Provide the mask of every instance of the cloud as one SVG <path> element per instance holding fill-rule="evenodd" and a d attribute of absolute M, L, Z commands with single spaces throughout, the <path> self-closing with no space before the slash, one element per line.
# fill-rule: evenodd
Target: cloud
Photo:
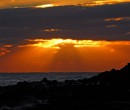
<path fill-rule="evenodd" d="M 109 25 L 105 27 L 109 28 L 118 28 L 118 26 L 116 25 Z"/>
<path fill-rule="evenodd" d="M 11 49 L 12 45 L 6 44 L 7 45 L 0 44 L 0 56 L 2 56 L 12 51 L 9 50 L 10 47 Z"/>
<path fill-rule="evenodd" d="M 61 0 L 63 1 L 59 0 L 23 0 L 25 1 L 21 0 L 1 0 L 0 3 L 0 8 L 9 8 L 24 7 L 28 7 L 40 5 L 50 4 L 59 5 L 59 6 L 64 5 L 76 5 L 78 4 L 90 6 L 97 5 L 112 4 L 126 2 L 130 2 L 130 0 L 70 0 L 72 1 L 68 0 Z"/>
<path fill-rule="evenodd" d="M 110 22 L 115 21 L 130 21 L 130 17 L 118 17 L 116 18 L 106 18 L 104 21 Z"/>
<path fill-rule="evenodd" d="M 58 29 L 55 29 L 51 28 L 53 29 L 45 29 L 41 31 L 48 32 L 57 32 L 62 30 Z"/>
<path fill-rule="evenodd" d="M 78 56 L 76 56 L 76 50 L 81 51 L 78 47 L 82 47 L 82 56 L 86 61 L 85 70 L 89 71 L 98 65 L 97 63 L 103 61 L 101 65 L 105 65 L 104 62 L 108 62 L 112 61 L 111 66 L 116 62 L 116 64 L 123 64 L 118 61 L 123 62 L 126 58 L 124 64 L 129 61 L 130 37 L 130 11 L 130 3 L 123 3 L 110 5 L 106 5 L 90 7 L 86 7 L 86 4 L 90 4 L 92 5 L 94 1 L 91 0 L 86 3 L 79 1 L 85 5 L 85 6 L 81 5 L 74 6 L 60 6 L 48 8 L 34 8 L 34 6 L 45 4 L 54 4 L 54 2 L 61 5 L 79 3 L 74 1 L 55 1 L 31 0 L 24 1 L 18 0 L 2 0 L 0 3 L 4 8 L 10 7 L 11 9 L 1 9 L 0 12 L 0 63 L 1 71 L 29 71 L 48 71 L 48 63 L 52 60 L 55 55 L 56 59 L 52 64 L 52 69 L 50 70 L 55 70 L 53 67 L 57 66 L 59 69 L 59 64 L 60 62 L 65 68 L 66 58 L 63 57 L 63 53 L 65 56 L 70 56 L 68 62 L 72 63 L 67 63 L 69 68 L 71 64 L 74 64 L 74 67 L 78 67 L 81 60 L 77 60 Z M 109 65 L 106 65 L 104 68 L 108 69 Z M 86 68 L 90 63 L 91 67 Z M 91 59 L 95 62 L 91 64 Z M 18 8 L 20 7 L 28 7 L 26 8 Z M 81 65 L 79 69 L 80 71 L 82 66 Z M 51 47 L 54 49 L 47 49 Z M 66 43 L 68 48 L 65 47 Z M 55 54 L 59 54 L 56 57 Z M 97 57 L 94 57 L 96 53 Z M 107 57 L 104 59 L 104 55 Z M 73 63 L 75 59 L 76 63 Z M 12 9 L 11 7 L 16 7 Z M 98 48 L 100 46 L 103 48 Z M 73 61 L 70 59 L 74 59 Z M 56 40 L 49 40 L 54 39 Z M 58 57 L 61 56 L 61 58 Z M 92 65 L 95 64 L 95 66 Z"/>
<path fill-rule="evenodd" d="M 130 35 L 130 32 L 125 33 L 129 35 Z"/>
<path fill-rule="evenodd" d="M 71 46 L 76 48 L 89 47 L 95 47 L 93 48 L 98 47 L 113 46 L 111 45 L 116 46 L 130 46 L 130 42 L 128 41 L 112 41 L 114 42 L 99 40 L 101 41 L 87 40 L 80 40 L 68 39 L 64 39 L 58 38 L 56 39 L 48 39 L 50 40 L 46 39 L 25 39 L 29 42 L 27 44 L 23 45 L 21 45 L 17 46 L 21 48 L 26 47 L 34 47 L 49 48 L 61 49 L 60 48 L 70 45 L 68 46 L 72 45 Z"/>
<path fill-rule="evenodd" d="M 129 34 L 125 34 L 130 31 L 130 12 L 129 14 L 130 7 L 130 3 L 125 4 L 109 5 L 108 5 L 92 7 L 76 6 L 61 6 L 50 8 L 39 9 L 31 8 L 6 9 L 4 9 L 0 10 L 0 41 L 5 44 L 8 44 L 17 45 L 25 43 L 24 39 L 53 39 L 51 38 L 76 39 L 107 40 L 130 40 Z M 118 28 L 115 27 L 118 26 Z"/>

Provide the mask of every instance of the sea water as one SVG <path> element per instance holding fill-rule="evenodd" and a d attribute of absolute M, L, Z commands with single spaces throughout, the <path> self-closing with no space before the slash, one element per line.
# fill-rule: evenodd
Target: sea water
<path fill-rule="evenodd" d="M 61 72 L 55 73 L 57 72 L 48 73 L 50 72 L 46 73 L 41 73 L 37 72 L 39 73 L 0 73 L 0 86 L 4 86 L 13 85 L 17 83 L 18 82 L 28 81 L 29 82 L 35 81 L 39 81 L 43 79 L 43 78 L 47 78 L 49 80 L 55 80 L 59 81 L 70 80 L 75 80 L 85 78 L 91 78 L 91 77 L 96 75 L 99 73 L 93 72 Z"/>

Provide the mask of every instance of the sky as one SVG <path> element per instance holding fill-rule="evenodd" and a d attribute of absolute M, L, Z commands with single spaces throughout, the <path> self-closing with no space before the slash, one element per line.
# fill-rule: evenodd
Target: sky
<path fill-rule="evenodd" d="M 100 72 L 112 69 L 113 68 L 119 69 L 125 65 L 126 63 L 130 62 L 130 11 L 130 0 L 66 0 L 16 0 L 0 0 L 0 72 Z"/>

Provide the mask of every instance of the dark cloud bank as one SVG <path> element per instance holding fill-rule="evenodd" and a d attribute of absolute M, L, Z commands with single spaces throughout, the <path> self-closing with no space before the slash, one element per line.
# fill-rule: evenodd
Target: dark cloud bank
<path fill-rule="evenodd" d="M 3 43 L 14 43 L 18 41 L 30 38 L 46 38 L 44 39 L 58 37 L 64 38 L 83 39 L 104 40 L 130 40 L 130 19 L 117 20 L 109 21 L 105 21 L 105 19 L 112 18 L 130 17 L 130 3 L 122 3 L 124 4 L 110 5 L 92 7 L 72 6 L 65 6 L 57 7 L 42 9 L 29 8 L 7 9 L 1 9 L 0 12 L 0 41 Z M 56 29 L 52 32 L 48 31 L 44 31 L 47 29 Z"/>

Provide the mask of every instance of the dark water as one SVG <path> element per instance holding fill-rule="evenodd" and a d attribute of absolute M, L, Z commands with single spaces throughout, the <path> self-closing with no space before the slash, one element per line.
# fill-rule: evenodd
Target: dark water
<path fill-rule="evenodd" d="M 52 80 L 56 80 L 61 81 L 74 79 L 75 80 L 85 78 L 89 78 L 98 74 L 99 73 L 91 72 L 69 72 L 65 73 L 0 73 L 0 86 L 14 85 L 15 84 L 18 82 L 27 81 L 29 82 L 34 81 L 39 81 L 46 77 L 47 79 Z"/>

